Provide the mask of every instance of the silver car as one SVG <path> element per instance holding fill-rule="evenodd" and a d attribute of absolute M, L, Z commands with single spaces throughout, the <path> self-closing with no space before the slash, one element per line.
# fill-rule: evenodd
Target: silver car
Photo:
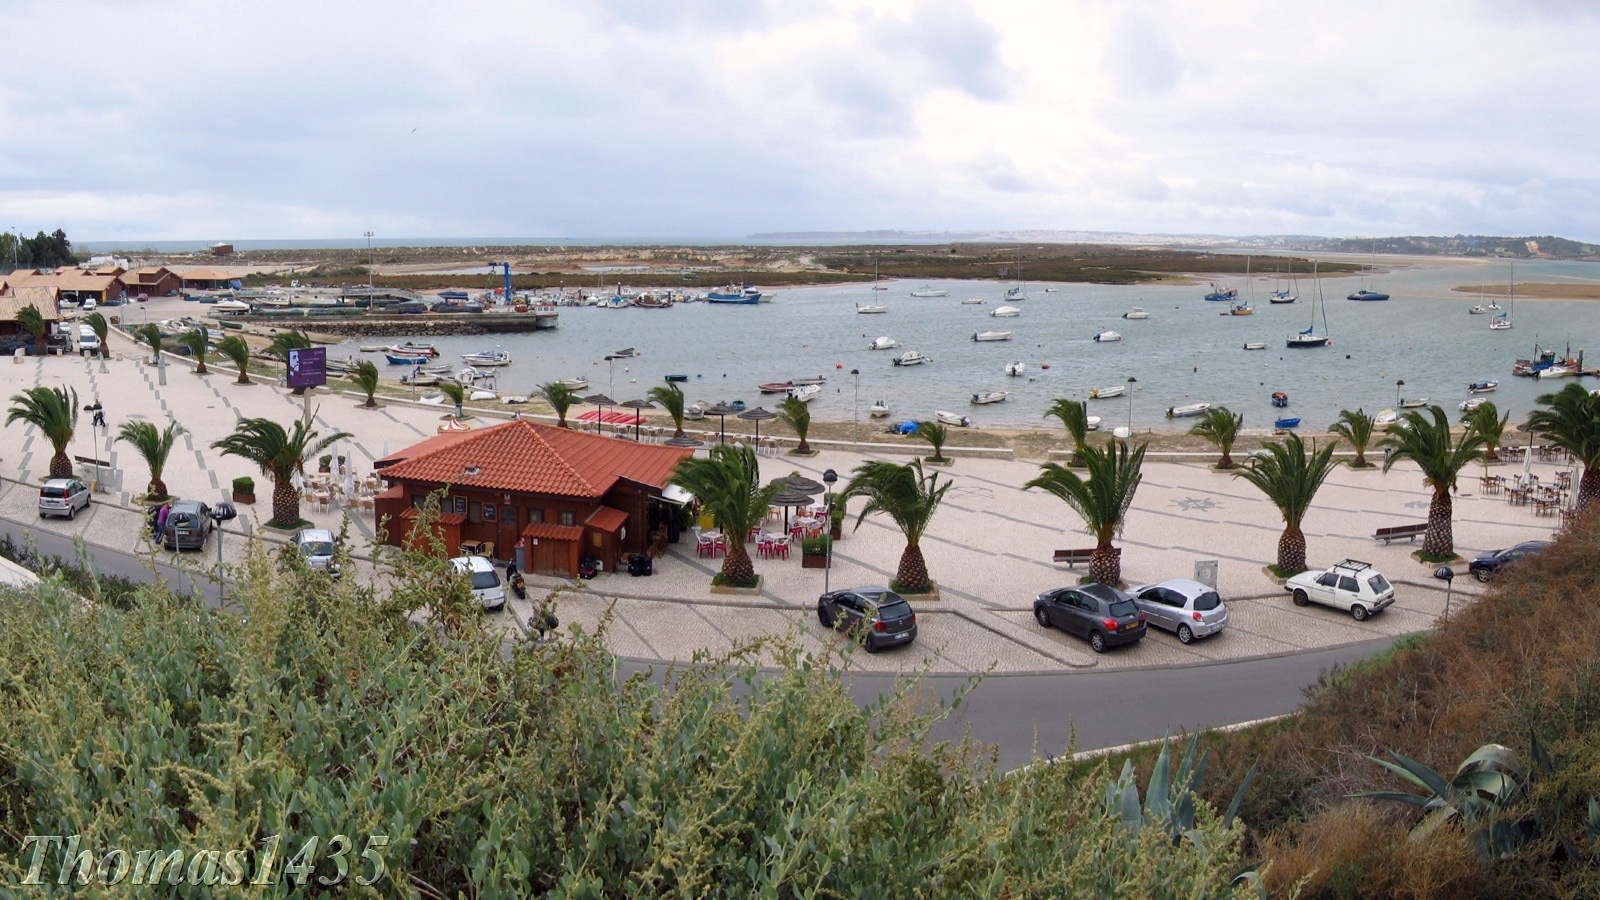
<path fill-rule="evenodd" d="M 41 486 L 38 503 L 38 514 L 41 519 L 53 515 L 66 516 L 69 520 L 74 518 L 78 509 L 87 509 L 91 501 L 89 487 L 74 479 L 50 479 Z"/>
<path fill-rule="evenodd" d="M 1132 591 L 1134 602 L 1145 614 L 1149 624 L 1175 633 L 1181 643 L 1188 644 L 1198 638 L 1216 634 L 1225 628 L 1229 619 L 1228 609 L 1216 591 L 1203 583 L 1190 579 L 1178 578 L 1136 588 Z"/>

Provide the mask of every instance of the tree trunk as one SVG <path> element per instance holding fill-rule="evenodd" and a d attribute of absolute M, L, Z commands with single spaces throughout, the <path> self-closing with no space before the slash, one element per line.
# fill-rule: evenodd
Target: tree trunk
<path fill-rule="evenodd" d="M 148 499 L 155 500 L 165 500 L 168 496 L 168 490 L 163 480 L 156 478 L 151 481 L 147 487 L 147 492 Z"/>
<path fill-rule="evenodd" d="M 810 453 L 810 448 L 806 439 L 802 437 L 796 449 L 796 453 L 803 455 Z"/>
<path fill-rule="evenodd" d="M 198 362 L 195 374 L 203 376 L 209 374 L 205 361 L 201 358 Z"/>
<path fill-rule="evenodd" d="M 897 581 L 900 587 L 910 592 L 926 590 L 931 584 L 924 556 L 919 545 L 908 543 L 900 559 L 897 571 Z"/>
<path fill-rule="evenodd" d="M 247 366 L 240 366 L 238 378 L 236 382 L 238 384 L 251 384 L 248 372 Z"/>
<path fill-rule="evenodd" d="M 1486 450 L 1484 458 L 1487 461 L 1498 461 L 1502 458 L 1498 455 L 1496 446 L 1491 443 L 1486 445 Z"/>
<path fill-rule="evenodd" d="M 1223 451 L 1217 468 L 1221 470 L 1228 470 L 1234 468 L 1234 463 L 1231 457 L 1231 451 L 1226 449 Z"/>
<path fill-rule="evenodd" d="M 1453 530 L 1452 526 L 1453 504 L 1449 489 L 1445 486 L 1436 486 L 1429 512 L 1428 525 L 1422 550 L 1424 555 L 1433 558 L 1443 558 L 1453 555 Z"/>
<path fill-rule="evenodd" d="M 1307 568 L 1306 558 L 1307 546 L 1303 531 L 1297 526 L 1287 526 L 1279 538 L 1277 556 L 1279 570 L 1286 575 L 1297 573 Z"/>
<path fill-rule="evenodd" d="M 728 539 L 730 546 L 721 571 L 723 582 L 730 586 L 747 586 L 753 584 L 756 578 L 752 561 L 742 542 L 737 540 L 731 534 Z"/>
<path fill-rule="evenodd" d="M 1089 561 L 1089 577 L 1091 581 L 1114 586 L 1121 582 L 1120 567 L 1120 558 L 1121 550 L 1108 542 L 1099 544 L 1095 549 Z"/>
<path fill-rule="evenodd" d="M 1356 451 L 1356 455 L 1353 464 L 1353 468 L 1364 468 L 1368 465 L 1365 454 L 1366 448 L 1357 446 Z"/>
<path fill-rule="evenodd" d="M 292 526 L 299 522 L 299 495 L 288 480 L 275 478 L 272 498 L 273 522 L 284 527 Z"/>
<path fill-rule="evenodd" d="M 50 477 L 55 478 L 70 478 L 73 474 L 72 461 L 64 449 L 55 453 L 50 459 Z"/>
<path fill-rule="evenodd" d="M 1579 488 L 1574 507 L 1579 511 L 1583 511 L 1594 501 L 1600 498 L 1600 469 L 1585 466 L 1584 472 L 1579 481 Z"/>

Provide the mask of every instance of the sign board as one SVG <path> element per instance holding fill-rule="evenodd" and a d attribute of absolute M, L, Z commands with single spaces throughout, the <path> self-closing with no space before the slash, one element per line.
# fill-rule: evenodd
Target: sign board
<path fill-rule="evenodd" d="M 318 347 L 288 350 L 288 368 L 287 385 L 292 389 L 318 387 L 326 384 L 326 348 Z"/>

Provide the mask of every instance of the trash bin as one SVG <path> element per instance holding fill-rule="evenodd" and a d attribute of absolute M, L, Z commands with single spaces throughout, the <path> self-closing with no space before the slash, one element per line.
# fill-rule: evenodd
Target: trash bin
<path fill-rule="evenodd" d="M 1390 463 L 1392 457 L 1395 452 L 1395 447 L 1385 447 L 1384 452 L 1384 465 L 1387 467 Z"/>
<path fill-rule="evenodd" d="M 1196 560 L 1194 568 L 1194 580 L 1199 582 L 1215 590 L 1217 585 L 1217 560 Z"/>

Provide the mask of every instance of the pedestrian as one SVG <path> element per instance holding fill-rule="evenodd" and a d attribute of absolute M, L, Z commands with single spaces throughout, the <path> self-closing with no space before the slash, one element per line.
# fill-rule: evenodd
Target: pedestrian
<path fill-rule="evenodd" d="M 157 514 L 156 521 L 156 534 L 158 539 L 162 538 L 164 534 L 165 528 L 170 511 L 170 500 L 161 505 Z"/>
<path fill-rule="evenodd" d="M 152 539 L 159 540 L 160 536 L 160 529 L 158 523 L 161 506 L 155 506 L 147 509 L 148 526 L 152 534 Z"/>
<path fill-rule="evenodd" d="M 108 427 L 105 417 L 102 405 L 98 400 L 90 407 L 93 411 L 92 427 Z"/>

